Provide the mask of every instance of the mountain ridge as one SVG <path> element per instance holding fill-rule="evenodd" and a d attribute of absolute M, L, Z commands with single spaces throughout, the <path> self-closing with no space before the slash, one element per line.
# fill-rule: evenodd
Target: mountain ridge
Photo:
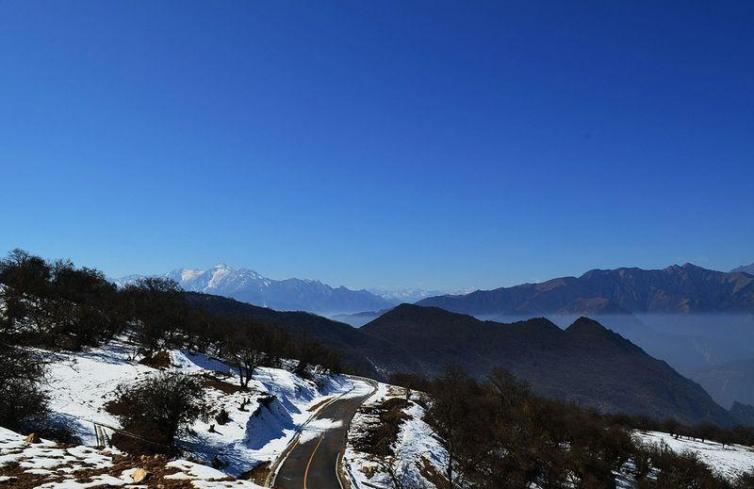
<path fill-rule="evenodd" d="M 749 275 L 754 275 L 754 263 L 750 263 L 752 264 L 740 266 L 731 270 L 731 273 L 742 273 L 740 272 L 751 274 Z"/>
<path fill-rule="evenodd" d="M 738 312 L 754 312 L 754 276 L 741 272 L 722 272 L 706 269 L 687 263 L 654 270 L 629 267 L 608 270 L 600 269 L 590 270 L 578 277 L 560 277 L 538 283 L 529 283 L 487 290 L 479 290 L 463 295 L 444 295 L 420 300 L 419 305 L 440 307 L 450 311 L 476 315 L 502 315 L 555 313 L 598 314 L 647 313 Z"/>

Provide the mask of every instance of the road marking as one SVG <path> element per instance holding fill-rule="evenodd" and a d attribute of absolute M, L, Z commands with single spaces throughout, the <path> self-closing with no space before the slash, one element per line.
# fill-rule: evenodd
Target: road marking
<path fill-rule="evenodd" d="M 303 484 L 303 489 L 307 489 L 307 482 L 309 470 L 315 455 L 318 449 L 324 438 L 323 434 L 319 439 L 319 440 L 314 449 L 309 459 L 305 470 Z"/>

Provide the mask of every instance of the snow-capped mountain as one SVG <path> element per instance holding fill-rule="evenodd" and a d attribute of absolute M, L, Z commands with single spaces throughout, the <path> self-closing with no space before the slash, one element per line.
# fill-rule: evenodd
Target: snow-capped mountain
<path fill-rule="evenodd" d="M 426 298 L 450 294 L 461 294 L 471 292 L 461 290 L 457 291 L 437 290 L 430 290 L 418 288 L 399 288 L 395 289 L 385 288 L 369 288 L 368 291 L 389 301 L 400 303 L 413 303 Z"/>
<path fill-rule="evenodd" d="M 282 280 L 272 280 L 250 269 L 234 268 L 221 264 L 207 270 L 188 268 L 180 269 L 167 273 L 165 277 L 175 280 L 184 290 L 228 297 L 256 305 L 268 307 L 279 310 L 299 310 L 322 314 L 350 313 L 385 309 L 395 305 L 402 301 L 384 297 L 365 290 L 354 290 L 343 287 L 333 287 L 316 280 L 306 280 L 294 278 Z M 116 284 L 122 286 L 144 277 L 137 275 L 130 275 L 115 280 Z"/>

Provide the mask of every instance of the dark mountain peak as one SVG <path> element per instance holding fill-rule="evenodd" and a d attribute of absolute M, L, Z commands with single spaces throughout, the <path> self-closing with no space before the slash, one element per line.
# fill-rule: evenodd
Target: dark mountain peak
<path fill-rule="evenodd" d="M 570 334 L 602 334 L 607 333 L 610 331 L 597 321 L 584 316 L 581 316 L 566 329 L 566 332 Z"/>
<path fill-rule="evenodd" d="M 392 319 L 400 317 L 406 318 L 413 317 L 432 317 L 446 319 L 460 319 L 477 321 L 477 319 L 469 315 L 454 313 L 438 307 L 426 306 L 421 306 L 407 303 L 403 303 L 389 310 L 380 317 L 385 318 Z"/>
<path fill-rule="evenodd" d="M 698 273 L 717 274 L 723 272 L 720 272 L 704 268 L 689 262 L 687 262 L 681 265 L 675 264 L 667 267 L 661 271 L 665 272 L 678 273 Z"/>
<path fill-rule="evenodd" d="M 617 347 L 625 351 L 632 351 L 639 353 L 645 354 L 643 350 L 639 347 L 619 334 L 607 328 L 597 321 L 587 317 L 582 316 L 572 323 L 565 331 L 568 337 L 580 341 L 587 341 L 591 343 L 596 347 L 598 343 L 613 347 Z"/>
<path fill-rule="evenodd" d="M 539 317 L 513 323 L 512 326 L 519 326 L 523 329 L 528 330 L 537 330 L 545 332 L 562 334 L 563 330 L 549 319 L 544 317 Z M 488 324 L 509 326 L 507 325 L 508 324 L 488 321 Z"/>

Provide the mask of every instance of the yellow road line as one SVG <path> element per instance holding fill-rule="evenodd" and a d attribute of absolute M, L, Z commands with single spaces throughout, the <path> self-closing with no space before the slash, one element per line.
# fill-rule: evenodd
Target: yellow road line
<path fill-rule="evenodd" d="M 324 438 L 323 434 L 319 439 L 319 440 L 314 449 L 309 459 L 305 470 L 303 484 L 303 489 L 307 489 L 307 482 L 309 470 L 315 455 L 321 443 Z"/>

